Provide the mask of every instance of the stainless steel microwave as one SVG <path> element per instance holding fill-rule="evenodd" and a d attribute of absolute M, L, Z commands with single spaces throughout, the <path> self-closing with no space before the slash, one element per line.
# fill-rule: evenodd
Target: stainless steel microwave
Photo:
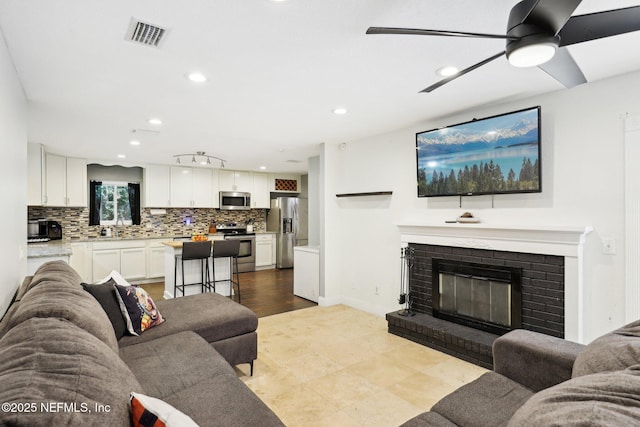
<path fill-rule="evenodd" d="M 246 192 L 222 192 L 222 190 L 219 194 L 219 205 L 221 210 L 251 210 L 251 197 L 250 193 Z"/>

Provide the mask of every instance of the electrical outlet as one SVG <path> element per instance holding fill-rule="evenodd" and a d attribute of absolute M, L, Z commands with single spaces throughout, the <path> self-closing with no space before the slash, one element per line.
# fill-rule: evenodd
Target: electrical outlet
<path fill-rule="evenodd" d="M 616 244 L 615 239 L 603 239 L 602 242 L 603 246 L 602 251 L 604 254 L 608 254 L 612 255 L 616 254 Z"/>

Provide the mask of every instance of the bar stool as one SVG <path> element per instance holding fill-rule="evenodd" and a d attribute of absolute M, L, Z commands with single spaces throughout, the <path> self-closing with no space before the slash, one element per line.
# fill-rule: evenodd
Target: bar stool
<path fill-rule="evenodd" d="M 215 240 L 213 246 L 213 285 L 215 291 L 215 282 L 229 281 L 230 291 L 230 298 L 233 299 L 233 285 L 236 284 L 238 291 L 238 303 L 242 302 L 241 301 L 238 264 L 238 258 L 241 240 Z M 215 273 L 215 258 L 230 258 L 230 265 L 229 280 L 216 280 Z M 233 280 L 234 264 L 235 262 L 236 281 Z"/>
<path fill-rule="evenodd" d="M 201 292 L 204 293 L 205 287 L 208 288 L 210 283 L 209 272 L 209 265 L 208 260 L 211 255 L 211 241 L 205 241 L 197 242 L 185 241 L 182 246 L 182 253 L 179 257 L 181 258 L 182 276 L 182 285 L 177 285 L 177 271 L 178 263 L 177 261 L 178 255 L 176 255 L 176 261 L 174 271 L 174 298 L 177 297 L 177 290 L 180 289 L 183 297 L 185 294 L 184 290 L 185 286 L 197 285 L 201 285 Z M 192 261 L 194 260 L 199 260 L 200 266 L 200 282 L 189 283 L 185 283 L 185 261 Z"/>

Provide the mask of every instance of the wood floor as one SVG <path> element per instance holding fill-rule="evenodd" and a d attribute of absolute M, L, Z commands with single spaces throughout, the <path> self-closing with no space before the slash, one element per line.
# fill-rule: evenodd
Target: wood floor
<path fill-rule="evenodd" d="M 240 281 L 241 303 L 255 312 L 258 317 L 263 317 L 304 308 L 316 306 L 318 304 L 293 295 L 293 269 L 272 269 L 253 272 L 240 273 Z M 164 282 L 141 285 L 150 295 L 154 300 L 163 298 Z M 237 295 L 234 295 L 234 300 L 237 301 Z"/>

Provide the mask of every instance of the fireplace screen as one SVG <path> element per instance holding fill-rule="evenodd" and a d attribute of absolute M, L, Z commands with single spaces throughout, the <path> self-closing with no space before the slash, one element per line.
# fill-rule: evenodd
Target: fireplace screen
<path fill-rule="evenodd" d="M 433 306 L 434 316 L 481 329 L 497 333 L 503 333 L 521 326 L 521 286 L 520 282 L 521 274 L 520 269 L 501 266 L 488 266 L 477 264 L 433 259 Z"/>

